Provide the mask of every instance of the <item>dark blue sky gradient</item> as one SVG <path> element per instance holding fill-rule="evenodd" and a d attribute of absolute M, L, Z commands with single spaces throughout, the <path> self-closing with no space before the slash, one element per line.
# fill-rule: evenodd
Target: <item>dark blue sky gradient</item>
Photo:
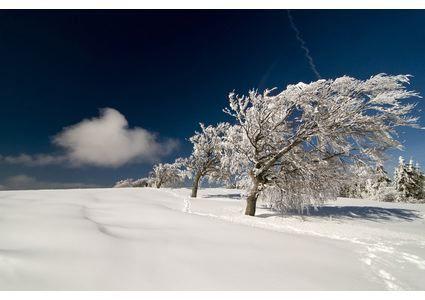
<path fill-rule="evenodd" d="M 264 10 L 193 11 L 0 11 L 0 18 L 0 130 L 1 134 L 0 155 L 16 155 L 20 153 L 51 153 L 59 150 L 50 144 L 50 138 L 64 127 L 98 115 L 98 108 L 111 107 L 121 112 L 132 126 L 139 126 L 158 133 L 162 137 L 178 138 L 181 142 L 181 149 L 163 160 L 170 160 L 190 153 L 190 144 L 185 140 L 197 127 L 198 122 L 211 123 L 228 120 L 222 110 L 227 104 L 227 93 L 234 90 L 244 94 L 249 88 L 284 87 L 289 83 L 308 82 L 316 80 L 289 24 L 286 11 Z M 381 72 L 392 74 L 406 73 L 414 75 L 411 87 L 425 96 L 425 11 L 402 10 L 321 10 L 301 11 L 291 11 L 294 18 L 322 76 L 326 78 L 348 75 L 364 79 Z M 2 164 L 0 170 L 0 180 L 19 174 L 26 174 L 44 181 L 81 182 L 108 185 L 123 177 L 140 177 L 146 175 L 152 165 L 134 164 L 115 169 L 90 167 L 72 168 L 61 166 L 30 167 Z M 406 146 L 405 156 L 414 158 L 425 166 L 424 131 L 409 129 L 401 137 Z M 424 109 L 424 104 L 420 101 L 418 109 Z"/>

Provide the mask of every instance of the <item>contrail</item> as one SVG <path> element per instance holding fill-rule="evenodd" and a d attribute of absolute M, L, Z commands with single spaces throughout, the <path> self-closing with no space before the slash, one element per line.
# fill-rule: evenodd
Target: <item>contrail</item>
<path fill-rule="evenodd" d="M 308 48 L 307 49 L 306 43 L 301 36 L 300 32 L 296 25 L 290 12 L 290 10 L 287 10 L 287 12 L 290 24 L 296 35 L 296 38 L 300 43 L 301 48 L 304 50 L 305 54 L 311 69 L 319 80 L 320 78 L 321 80 L 321 76 L 317 69 L 313 59 Z"/>

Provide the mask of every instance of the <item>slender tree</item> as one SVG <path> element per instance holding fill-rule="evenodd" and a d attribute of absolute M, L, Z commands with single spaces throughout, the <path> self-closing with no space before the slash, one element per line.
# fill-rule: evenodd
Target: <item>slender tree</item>
<path fill-rule="evenodd" d="M 211 180 L 217 180 L 225 178 L 227 173 L 222 161 L 223 151 L 223 138 L 230 125 L 226 123 L 220 123 L 215 126 L 206 126 L 200 122 L 201 131 L 197 132 L 189 139 L 193 146 L 193 150 L 191 156 L 185 161 L 185 165 L 193 180 L 191 197 L 197 197 L 197 194 L 200 181 L 205 177 Z"/>

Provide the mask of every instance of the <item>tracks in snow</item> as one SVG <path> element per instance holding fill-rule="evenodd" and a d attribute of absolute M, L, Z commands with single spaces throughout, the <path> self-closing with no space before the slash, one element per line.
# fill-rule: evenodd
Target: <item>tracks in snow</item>
<path fill-rule="evenodd" d="M 370 272 L 369 276 L 372 280 L 383 283 L 388 290 L 408 290 L 417 289 L 417 286 L 412 286 L 401 278 L 396 277 L 395 273 L 399 273 L 400 269 L 418 269 L 425 275 L 425 259 L 402 248 L 406 246 L 423 249 L 425 244 L 425 239 L 419 240 L 400 239 L 394 242 L 390 239 L 377 236 L 373 236 L 370 238 L 357 238 L 348 234 L 340 235 L 324 231 L 311 230 L 306 230 L 296 226 L 277 222 L 276 217 L 272 218 L 264 219 L 248 217 L 235 212 L 223 215 L 199 211 L 193 208 L 190 197 L 186 197 L 167 189 L 165 192 L 183 200 L 183 207 L 182 211 L 191 214 L 213 218 L 225 221 L 254 227 L 281 232 L 294 232 L 300 234 L 304 234 L 348 242 L 360 246 L 359 259 L 364 265 L 366 270 Z M 208 199 L 201 200 L 212 201 Z"/>

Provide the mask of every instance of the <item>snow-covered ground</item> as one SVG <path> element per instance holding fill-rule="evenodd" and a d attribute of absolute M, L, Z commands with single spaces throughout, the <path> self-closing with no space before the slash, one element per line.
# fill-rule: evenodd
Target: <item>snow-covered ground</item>
<path fill-rule="evenodd" d="M 238 190 L 216 189 L 201 189 L 199 199 L 189 199 L 189 189 L 122 188 L 116 189 L 54 190 L 32 191 L 0 191 L 0 289 L 5 290 L 242 290 L 425 290 L 425 205 L 386 203 L 354 199 L 341 199 L 322 208 L 309 217 L 281 216 L 265 209 L 259 209 L 255 218 L 241 215 L 243 204 Z"/>

